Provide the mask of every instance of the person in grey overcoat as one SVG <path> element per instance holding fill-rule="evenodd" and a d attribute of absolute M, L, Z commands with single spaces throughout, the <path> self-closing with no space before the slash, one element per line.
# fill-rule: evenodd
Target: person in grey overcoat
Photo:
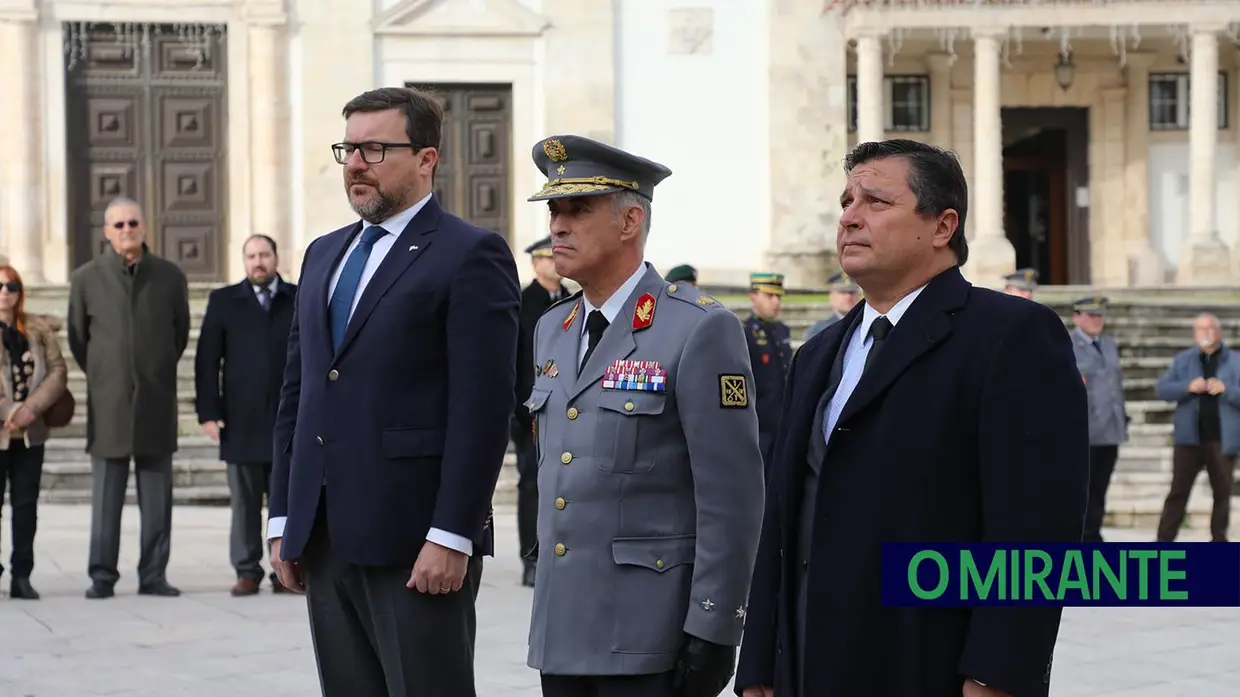
<path fill-rule="evenodd" d="M 178 444 L 177 365 L 188 343 L 190 321 L 187 276 L 173 263 L 153 254 L 145 243 L 146 226 L 139 205 L 120 198 L 106 208 L 104 232 L 111 245 L 104 253 L 75 270 L 71 277 L 68 316 L 68 341 L 73 357 L 87 375 L 87 447 L 92 463 L 92 522 L 88 572 L 92 582 L 87 598 L 111 598 L 117 579 L 121 519 L 131 458 L 136 472 L 141 520 L 141 547 L 138 571 L 140 595 L 179 596 L 164 576 L 170 553 L 172 502 L 172 458 Z"/>
<path fill-rule="evenodd" d="M 586 138 L 560 135 L 535 145 L 535 162 L 551 181 L 531 200 L 546 200 L 551 210 L 550 229 L 557 272 L 578 282 L 584 290 L 550 307 L 538 321 L 534 342 L 535 383 L 525 404 L 534 416 L 539 479 L 538 551 L 527 664 L 541 672 L 543 697 L 716 697 L 731 678 L 744 621 L 764 502 L 764 477 L 753 394 L 754 380 L 742 326 L 737 316 L 689 284 L 668 283 L 642 258 L 654 185 L 671 173 L 665 167 Z"/>
<path fill-rule="evenodd" d="M 1071 333 L 1075 357 L 1088 395 L 1090 447 L 1090 471 L 1089 496 L 1084 522 L 1083 541 L 1087 543 L 1102 542 L 1101 529 L 1105 518 L 1107 490 L 1118 458 L 1119 446 L 1127 442 L 1129 417 L 1126 411 L 1122 372 L 1117 342 L 1113 336 L 1103 333 L 1108 299 L 1096 296 L 1079 299 L 1072 304 L 1074 329 Z"/>

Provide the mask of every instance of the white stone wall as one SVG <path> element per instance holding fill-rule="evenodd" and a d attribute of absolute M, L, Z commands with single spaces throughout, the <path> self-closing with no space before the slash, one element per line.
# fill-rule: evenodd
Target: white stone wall
<path fill-rule="evenodd" d="M 699 268 L 703 282 L 744 279 L 748 272 L 762 270 L 763 255 L 770 243 L 767 61 L 766 0 L 697 0 L 688 7 L 645 0 L 618 0 L 617 104 L 619 147 L 666 164 L 674 173 L 656 189 L 647 259 L 662 271 L 685 262 Z"/>
<path fill-rule="evenodd" d="M 1181 248 L 1187 237 L 1190 209 L 1194 204 L 1189 194 L 1190 162 L 1189 144 L 1185 141 L 1164 140 L 1150 145 L 1149 154 L 1150 193 L 1149 232 L 1155 248 L 1167 263 L 1168 271 L 1174 272 L 1178 267 Z M 1237 171 L 1237 145 L 1233 142 L 1220 143 L 1216 151 L 1217 175 L 1215 207 L 1217 224 L 1221 240 L 1234 249 L 1240 239 L 1240 175 Z"/>

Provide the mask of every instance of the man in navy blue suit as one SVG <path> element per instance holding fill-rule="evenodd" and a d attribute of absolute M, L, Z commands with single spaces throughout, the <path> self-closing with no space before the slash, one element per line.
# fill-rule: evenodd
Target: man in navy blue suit
<path fill-rule="evenodd" d="M 443 107 L 429 94 L 410 89 L 386 88 L 363 93 L 344 106 L 345 139 L 332 146 L 351 206 L 362 220 L 314 240 L 305 252 L 274 439 L 269 528 L 275 570 L 286 587 L 307 593 L 311 630 L 324 697 L 473 697 L 473 652 L 482 555 L 493 554 L 491 500 L 508 442 L 509 419 L 514 410 L 520 289 L 513 254 L 503 237 L 444 212 L 432 193 L 443 119 Z"/>

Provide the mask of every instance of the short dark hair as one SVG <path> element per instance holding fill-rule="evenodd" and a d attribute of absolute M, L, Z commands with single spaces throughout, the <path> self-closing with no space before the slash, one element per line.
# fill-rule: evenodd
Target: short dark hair
<path fill-rule="evenodd" d="M 402 87 L 386 87 L 365 92 L 350 100 L 342 110 L 343 117 L 347 119 L 355 113 L 369 113 L 395 109 L 399 109 L 405 117 L 407 138 L 419 149 L 428 147 L 439 148 L 441 140 L 444 111 L 442 103 L 430 92 L 414 88 Z"/>
<path fill-rule="evenodd" d="M 957 258 L 957 266 L 963 266 L 968 260 L 968 244 L 965 234 L 965 226 L 968 204 L 968 185 L 956 154 L 929 144 L 906 139 L 893 139 L 881 141 L 864 142 L 856 146 L 845 158 L 844 169 L 848 174 L 857 166 L 874 160 L 892 157 L 902 158 L 909 163 L 908 187 L 917 199 L 916 212 L 921 215 L 940 215 L 948 209 L 955 210 L 958 216 L 958 227 L 949 243 Z"/>
<path fill-rule="evenodd" d="M 246 246 L 252 241 L 256 239 L 260 239 L 266 241 L 270 246 L 273 253 L 278 255 L 278 246 L 274 238 L 264 234 L 252 234 L 247 238 L 243 244 L 243 253 Z"/>

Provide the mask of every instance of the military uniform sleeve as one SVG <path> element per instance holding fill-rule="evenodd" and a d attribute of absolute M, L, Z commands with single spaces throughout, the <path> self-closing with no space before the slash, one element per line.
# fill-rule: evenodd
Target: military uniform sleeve
<path fill-rule="evenodd" d="M 738 645 L 744 622 L 745 608 L 762 521 L 764 494 L 764 467 L 759 446 L 757 416 L 751 396 L 754 385 L 744 330 L 735 315 L 721 307 L 708 311 L 690 335 L 679 365 L 675 393 L 689 453 L 697 512 L 695 566 L 684 632 L 701 639 L 723 645 Z"/>

